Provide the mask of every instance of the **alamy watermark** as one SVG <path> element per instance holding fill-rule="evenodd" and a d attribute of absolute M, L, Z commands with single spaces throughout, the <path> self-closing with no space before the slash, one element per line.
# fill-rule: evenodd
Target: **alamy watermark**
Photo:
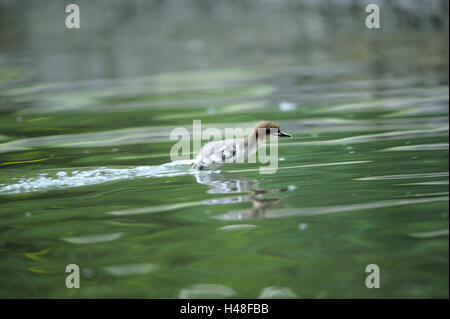
<path fill-rule="evenodd" d="M 365 23 L 366 27 L 370 29 L 375 28 L 377 29 L 380 28 L 380 9 L 378 5 L 376 4 L 368 4 L 365 9 L 366 13 L 369 13 L 365 19 Z"/>
<path fill-rule="evenodd" d="M 76 28 L 76 29 L 80 28 L 80 10 L 78 5 L 76 4 L 70 4 L 66 6 L 65 10 L 68 14 L 65 21 L 65 24 L 68 29 L 71 29 Z"/>
<path fill-rule="evenodd" d="M 366 287 L 370 289 L 375 288 L 380 288 L 380 269 L 378 265 L 376 264 L 368 264 L 365 269 L 366 273 L 370 273 L 366 278 L 365 283 Z"/>
<path fill-rule="evenodd" d="M 68 15 L 66 17 L 65 24 L 68 29 L 80 29 L 80 9 L 78 5 L 73 3 L 66 6 L 65 11 Z M 365 24 L 368 29 L 376 28 L 376 29 L 380 28 L 380 7 L 376 4 L 368 4 L 365 8 L 365 13 L 369 13 L 365 20 Z"/>
<path fill-rule="evenodd" d="M 70 274 L 66 277 L 66 287 L 70 289 L 73 288 L 80 288 L 80 269 L 78 265 L 76 264 L 69 264 L 68 266 L 67 264 L 65 271 Z"/>

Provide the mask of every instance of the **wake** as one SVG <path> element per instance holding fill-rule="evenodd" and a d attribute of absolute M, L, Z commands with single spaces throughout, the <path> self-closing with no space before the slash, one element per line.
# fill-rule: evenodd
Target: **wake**
<path fill-rule="evenodd" d="M 103 167 L 87 169 L 81 169 L 49 170 L 36 176 L 30 177 L 12 178 L 13 183 L 0 184 L 0 195 L 8 195 L 68 188 L 92 185 L 113 181 L 140 178 L 160 178 L 187 175 L 192 173 L 191 167 L 193 160 L 180 160 L 156 166 L 140 166 L 128 168 L 113 168 Z"/>

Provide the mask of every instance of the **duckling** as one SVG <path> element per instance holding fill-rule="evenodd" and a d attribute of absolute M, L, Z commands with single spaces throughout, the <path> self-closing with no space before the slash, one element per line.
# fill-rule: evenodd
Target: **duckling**
<path fill-rule="evenodd" d="M 244 138 L 236 139 L 228 139 L 217 141 L 213 141 L 206 144 L 202 147 L 200 151 L 194 159 L 192 168 L 195 170 L 214 170 L 219 168 L 226 163 L 241 161 L 245 155 L 253 153 L 257 150 L 259 144 L 263 143 L 271 133 L 280 137 L 291 137 L 291 135 L 281 131 L 279 125 L 273 122 L 268 121 L 264 121 L 259 123 L 255 126 L 251 135 Z"/>

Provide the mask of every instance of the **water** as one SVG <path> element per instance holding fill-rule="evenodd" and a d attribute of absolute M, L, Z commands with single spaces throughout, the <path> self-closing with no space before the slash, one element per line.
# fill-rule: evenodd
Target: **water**
<path fill-rule="evenodd" d="M 166 298 L 222 297 L 227 298 L 413 298 L 448 297 L 448 31 L 412 31 L 389 28 L 378 33 L 348 33 L 358 20 L 356 16 L 330 40 L 323 31 L 307 36 L 295 27 L 299 16 L 285 12 L 274 14 L 252 10 L 238 15 L 229 16 L 205 30 L 213 14 L 200 12 L 195 23 L 185 17 L 169 22 L 155 18 L 149 24 L 164 24 L 155 37 L 144 43 L 146 16 L 139 15 L 122 19 L 131 22 L 110 30 L 111 52 L 94 42 L 85 53 L 66 49 L 78 39 L 71 33 L 66 43 L 58 38 L 61 30 L 52 28 L 52 21 L 41 21 L 41 31 L 55 36 L 63 51 L 58 59 L 56 47 L 46 52 L 33 28 L 26 29 L 35 36 L 22 41 L 36 50 L 16 52 L 18 44 L 7 40 L 17 29 L 1 30 L 4 49 L 0 55 L 0 297 L 102 298 L 107 297 Z M 169 151 L 174 142 L 169 140 L 171 130 L 176 127 L 191 129 L 193 119 L 201 119 L 204 127 L 249 127 L 261 120 L 275 120 L 293 138 L 280 140 L 278 173 L 259 174 L 259 164 L 238 164 L 215 172 L 193 173 L 185 162 L 170 163 Z M 65 267 L 73 262 L 81 268 L 81 289 L 65 288 Z M 365 288 L 366 265 L 377 264 L 381 270 L 381 289 Z M 63 64 L 88 53 L 100 61 L 109 61 L 103 69 Z M 27 12 L 27 23 L 32 23 L 39 13 L 52 16 L 55 9 Z M 149 48 L 155 49 L 145 69 L 137 67 Z M 221 41 L 214 36 L 222 31 L 229 41 Z M 49 61 L 66 66 L 64 73 Z M 189 30 L 181 28 L 188 21 L 194 24 Z M 178 51 L 165 55 L 170 46 L 165 41 Z M 286 35 L 278 38 L 275 26 Z M 228 26 L 247 32 L 233 33 Z M 125 37 L 134 30 L 135 37 Z"/>

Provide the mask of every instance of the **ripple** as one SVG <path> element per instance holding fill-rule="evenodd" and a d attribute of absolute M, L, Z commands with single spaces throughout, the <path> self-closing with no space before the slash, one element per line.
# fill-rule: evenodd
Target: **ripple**
<path fill-rule="evenodd" d="M 448 126 L 440 128 L 427 130 L 400 131 L 375 134 L 355 136 L 350 137 L 331 140 L 318 141 L 300 142 L 292 143 L 289 145 L 341 145 L 361 143 L 365 143 L 375 141 L 383 141 L 395 139 L 414 138 L 418 137 L 433 136 L 448 134 L 449 129 Z"/>
<path fill-rule="evenodd" d="M 306 164 L 302 165 L 288 166 L 279 167 L 276 169 L 280 170 L 284 169 L 301 168 L 317 167 L 330 166 L 347 165 L 360 164 L 369 163 L 373 161 L 368 161 L 364 160 L 366 161 L 356 161 L 336 162 L 329 163 L 313 164 Z M 242 172 L 255 171 L 266 170 L 270 170 L 271 168 L 260 167 L 260 168 L 251 169 L 247 169 L 228 171 L 231 172 Z"/>
<path fill-rule="evenodd" d="M 339 213 L 381 208 L 417 204 L 441 201 L 449 201 L 449 196 L 441 196 L 439 197 L 404 199 L 390 200 L 374 202 L 343 205 L 336 206 L 314 207 L 291 209 L 275 209 L 265 212 L 263 216 L 259 216 L 261 219 L 262 217 L 269 218 L 276 218 L 296 216 L 315 216 L 319 215 Z M 251 219 L 256 218 L 251 214 L 246 214 L 241 211 L 230 212 L 230 213 L 214 216 L 214 218 L 221 220 L 236 220 Z"/>
<path fill-rule="evenodd" d="M 449 229 L 440 229 L 442 230 L 438 230 L 423 232 L 419 232 L 407 234 L 410 236 L 416 238 L 430 238 L 440 236 L 448 236 L 449 234 Z"/>
<path fill-rule="evenodd" d="M 259 299 L 269 299 L 282 298 L 280 299 L 287 298 L 297 298 L 297 296 L 290 288 L 271 286 L 269 287 L 264 288 L 259 297 Z"/>
<path fill-rule="evenodd" d="M 220 228 L 219 229 L 219 230 L 230 231 L 238 231 L 252 229 L 258 227 L 257 225 L 249 224 L 238 224 L 234 225 L 230 225 L 224 226 Z"/>
<path fill-rule="evenodd" d="M 393 147 L 387 148 L 380 151 L 412 151 L 417 150 L 421 151 L 432 150 L 440 150 L 447 149 L 449 148 L 449 144 L 423 144 L 419 145 L 408 145 Z"/>
<path fill-rule="evenodd" d="M 367 181 L 368 180 L 381 180 L 402 179 L 423 178 L 444 177 L 449 176 L 449 172 L 438 172 L 434 173 L 423 173 L 411 174 L 391 175 L 377 176 L 361 178 L 356 178 L 355 180 Z"/>
<path fill-rule="evenodd" d="M 449 183 L 449 181 L 447 180 L 443 180 L 439 181 L 431 181 L 423 182 L 411 183 L 399 184 L 402 185 L 448 185 Z"/>
<path fill-rule="evenodd" d="M 159 128 L 144 127 L 140 128 L 123 129 L 107 131 L 87 133 L 56 135 L 40 137 L 34 137 L 21 139 L 0 144 L 0 153 L 4 153 L 39 147 L 92 147 L 113 146 L 140 143 L 157 142 L 168 138 L 165 136 L 170 136 L 170 128 L 158 127 Z"/>
<path fill-rule="evenodd" d="M 181 290 L 179 294 L 179 299 L 187 299 L 208 298 L 223 298 L 232 296 L 236 295 L 236 291 L 228 286 L 215 284 L 197 284 Z"/>
<path fill-rule="evenodd" d="M 201 204 L 202 204 L 202 201 L 197 201 L 193 202 L 188 202 L 172 204 L 153 206 L 143 207 L 124 210 L 119 210 L 107 212 L 107 214 L 122 216 L 125 215 L 131 215 L 148 214 L 153 213 L 173 210 L 183 208 L 194 206 Z"/>
<path fill-rule="evenodd" d="M 402 111 L 396 111 L 399 112 L 411 109 L 411 106 L 416 105 L 421 105 L 432 103 L 440 103 L 444 104 L 448 99 L 448 93 L 446 92 L 444 87 L 439 87 L 436 91 L 437 95 L 418 97 L 411 97 L 393 98 L 378 100 L 363 102 L 361 102 L 318 108 L 317 113 L 327 113 L 331 112 L 335 113 L 342 112 L 370 112 L 375 110 L 380 111 L 380 110 L 395 111 L 400 109 Z M 443 112 L 447 109 L 443 106 L 438 105 L 439 112 Z M 403 115 L 401 112 L 397 115 Z M 412 114 L 418 114 L 413 112 Z"/>
<path fill-rule="evenodd" d="M 157 268 L 157 264 L 147 263 L 138 263 L 140 264 L 135 264 L 119 265 L 109 266 L 105 267 L 105 270 L 109 273 L 116 276 L 125 276 L 130 275 L 147 274 L 152 272 Z"/>
<path fill-rule="evenodd" d="M 235 196 L 233 197 L 227 197 L 215 198 L 202 201 L 203 205 L 217 205 L 228 204 L 232 204 L 251 201 L 251 197 L 249 196 Z"/>
<path fill-rule="evenodd" d="M 107 242 L 116 240 L 122 236 L 124 234 L 120 233 L 112 233 L 110 234 L 104 234 L 94 235 L 84 236 L 70 237 L 66 237 L 60 238 L 63 240 L 69 243 L 76 244 L 87 244 L 96 243 Z"/>

